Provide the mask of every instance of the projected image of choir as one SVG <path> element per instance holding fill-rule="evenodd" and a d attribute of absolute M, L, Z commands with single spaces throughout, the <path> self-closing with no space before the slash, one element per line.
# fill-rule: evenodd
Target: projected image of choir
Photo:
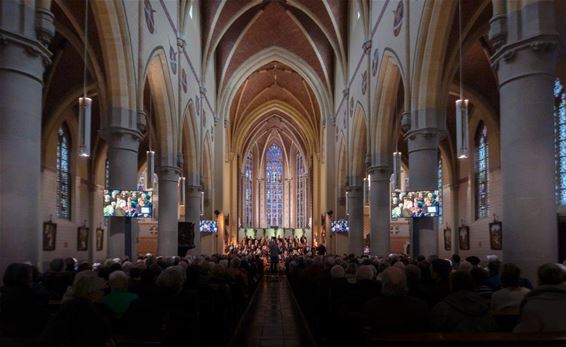
<path fill-rule="evenodd" d="M 103 213 L 105 217 L 129 217 L 144 218 L 151 217 L 152 209 L 152 192 L 146 191 L 132 191 L 110 190 L 105 190 L 104 195 L 104 206 Z"/>
<path fill-rule="evenodd" d="M 438 191 L 419 191 L 417 192 L 393 192 L 391 198 L 392 218 L 403 218 L 426 217 L 430 217 L 439 216 L 441 212 L 441 198 Z"/>

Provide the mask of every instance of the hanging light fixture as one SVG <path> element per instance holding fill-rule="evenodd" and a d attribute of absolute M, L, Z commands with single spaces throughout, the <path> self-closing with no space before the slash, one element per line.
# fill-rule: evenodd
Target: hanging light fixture
<path fill-rule="evenodd" d="M 400 191 L 401 181 L 401 152 L 397 151 L 393 153 L 393 189 L 396 191 Z"/>
<path fill-rule="evenodd" d="M 199 192 L 201 193 L 201 205 L 200 214 L 201 216 L 204 215 L 204 191 Z"/>
<path fill-rule="evenodd" d="M 468 109 L 469 101 L 463 97 L 463 69 L 462 48 L 463 44 L 462 39 L 462 15 L 461 0 L 458 0 L 459 10 L 459 66 L 460 93 L 458 101 L 456 99 L 456 108 L 457 154 L 458 159 L 467 159 L 469 154 L 468 141 Z"/>
<path fill-rule="evenodd" d="M 83 96 L 79 98 L 79 155 L 82 157 L 90 157 L 91 127 L 91 115 L 92 99 L 87 96 L 86 89 L 87 69 L 88 51 L 87 53 L 88 41 L 88 12 L 89 4 L 88 0 L 85 0 L 85 17 L 84 40 L 84 59 L 83 82 Z"/>
<path fill-rule="evenodd" d="M 150 95 L 149 105 L 148 126 L 148 130 L 147 134 L 148 138 L 148 150 L 146 153 L 147 158 L 146 185 L 146 190 L 153 190 L 153 179 L 154 173 L 155 157 L 155 153 L 152 149 L 151 142 L 151 130 L 152 100 Z"/>
<path fill-rule="evenodd" d="M 345 193 L 345 199 L 346 215 L 348 216 L 350 215 L 349 202 L 349 193 L 347 190 Z"/>
<path fill-rule="evenodd" d="M 153 183 L 154 167 L 155 153 L 153 150 L 149 150 L 146 152 L 147 158 L 147 168 L 146 177 L 147 175 L 146 182 L 146 190 L 153 190 Z"/>
<path fill-rule="evenodd" d="M 180 176 L 182 177 L 179 177 L 179 204 L 185 206 L 185 195 L 186 183 L 186 179 L 184 176 Z"/>

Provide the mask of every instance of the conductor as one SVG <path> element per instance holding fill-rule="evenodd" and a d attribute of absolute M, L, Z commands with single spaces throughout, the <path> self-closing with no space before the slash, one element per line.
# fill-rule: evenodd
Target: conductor
<path fill-rule="evenodd" d="M 279 248 L 275 237 L 272 237 L 272 238 L 269 245 L 270 255 L 270 271 L 273 275 L 277 273 L 277 268 L 279 261 L 280 250 Z"/>

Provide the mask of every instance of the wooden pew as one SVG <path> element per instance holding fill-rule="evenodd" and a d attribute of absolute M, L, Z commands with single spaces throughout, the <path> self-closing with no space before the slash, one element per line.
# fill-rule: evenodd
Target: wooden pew
<path fill-rule="evenodd" d="M 366 346 L 400 347 L 411 346 L 477 346 L 520 347 L 549 346 L 566 346 L 566 333 L 539 333 L 517 334 L 507 333 L 424 333 L 402 334 L 392 334 L 370 333 L 366 333 Z"/>

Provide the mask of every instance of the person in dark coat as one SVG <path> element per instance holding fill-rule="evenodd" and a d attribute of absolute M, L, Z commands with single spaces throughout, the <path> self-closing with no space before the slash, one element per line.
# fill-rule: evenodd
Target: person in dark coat
<path fill-rule="evenodd" d="M 270 272 L 273 274 L 277 273 L 278 269 L 277 268 L 279 261 L 280 250 L 275 237 L 272 237 L 272 238 L 269 245 L 270 259 Z"/>
<path fill-rule="evenodd" d="M 393 266 L 386 269 L 381 275 L 382 288 L 381 295 L 374 299 L 369 301 L 365 306 L 365 313 L 367 317 L 366 325 L 371 331 L 384 332 L 420 332 L 425 330 L 428 324 L 428 307 L 426 302 L 408 295 L 406 276 L 404 272 L 401 268 Z"/>
<path fill-rule="evenodd" d="M 433 329 L 437 331 L 448 332 L 487 332 L 497 330 L 497 325 L 489 313 L 489 306 L 481 296 L 475 290 L 475 285 L 471 276 L 468 272 L 458 271 L 451 274 L 450 281 L 451 293 L 442 301 L 435 305 L 432 311 L 430 324 Z"/>
<path fill-rule="evenodd" d="M 6 268 L 3 279 L 3 286 L 0 290 L 0 332 L 8 336 L 22 336 L 37 335 L 41 332 L 49 317 L 47 298 L 38 295 L 32 288 L 32 268 L 29 264 L 13 263 Z"/>
<path fill-rule="evenodd" d="M 538 268 L 538 275 L 539 287 L 538 287 L 526 294 L 521 307 L 519 324 L 515 327 L 514 332 L 566 332 L 566 276 L 563 270 L 557 264 L 547 263 Z"/>

